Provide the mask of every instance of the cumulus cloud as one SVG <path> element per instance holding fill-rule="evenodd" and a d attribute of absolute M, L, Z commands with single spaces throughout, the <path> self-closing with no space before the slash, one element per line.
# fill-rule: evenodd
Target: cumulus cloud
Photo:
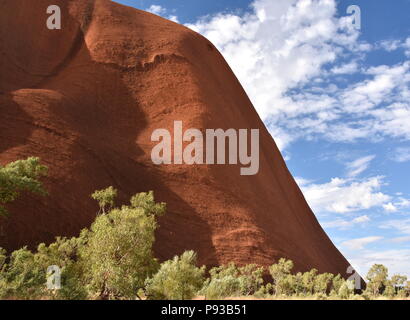
<path fill-rule="evenodd" d="M 389 202 L 383 205 L 384 210 L 387 212 L 396 212 L 400 210 L 400 209 L 404 209 L 410 207 L 410 201 L 404 198 L 400 197 L 399 197 L 393 202 Z"/>
<path fill-rule="evenodd" d="M 313 78 L 321 75 L 323 66 L 327 63 L 335 61 L 336 57 L 346 49 L 357 51 L 363 50 L 357 41 L 358 33 L 353 27 L 351 17 L 336 18 L 336 2 L 332 0 L 279 0 L 275 1 L 257 0 L 252 3 L 253 12 L 244 15 L 222 14 L 204 18 L 194 24 L 187 26 L 204 35 L 214 43 L 222 52 L 250 96 L 261 117 L 266 121 L 270 117 L 282 114 L 296 115 L 302 110 L 309 113 L 331 108 L 331 101 L 327 104 L 319 102 L 323 100 L 313 96 L 310 105 L 301 103 L 306 97 L 292 97 L 287 91 L 309 82 Z M 270 127 L 274 136 L 279 134 L 284 146 L 292 140 L 274 127 L 277 124 L 271 121 Z"/>
<path fill-rule="evenodd" d="M 159 5 L 151 5 L 150 7 L 145 10 L 147 11 L 154 14 L 159 15 L 165 14 L 166 13 L 166 9 Z"/>
<path fill-rule="evenodd" d="M 344 74 L 351 74 L 355 73 L 359 70 L 359 66 L 357 62 L 353 61 L 353 62 L 348 63 L 338 66 L 333 67 L 331 70 L 331 72 L 337 75 Z"/>
<path fill-rule="evenodd" d="M 205 17 L 195 23 L 186 25 L 209 38 L 221 51 L 234 71 L 253 102 L 259 114 L 282 150 L 295 140 L 302 138 L 320 137 L 328 140 L 349 142 L 364 138 L 377 139 L 388 136 L 410 139 L 410 109 L 409 100 L 410 62 L 405 62 L 392 66 L 361 67 L 360 62 L 368 51 L 373 49 L 370 44 L 359 41 L 359 32 L 352 26 L 352 17 L 346 16 L 338 17 L 336 0 L 254 0 L 250 14 L 220 14 Z M 344 87 L 339 87 L 334 77 L 351 74 L 360 71 L 364 79 Z M 404 41 L 377 45 L 393 50 L 397 46 L 410 49 L 410 38 Z M 342 63 L 347 57 L 349 62 Z"/>
<path fill-rule="evenodd" d="M 406 55 L 410 56 L 410 37 L 408 37 L 408 38 L 404 40 L 398 39 L 393 39 L 383 40 L 378 43 L 376 47 L 376 48 L 385 50 L 389 52 L 391 52 L 400 49 L 404 49 Z"/>
<path fill-rule="evenodd" d="M 392 197 L 379 191 L 383 183 L 382 177 L 372 177 L 361 181 L 338 178 L 333 178 L 330 182 L 319 184 L 310 183 L 310 184 L 301 185 L 301 188 L 308 202 L 313 209 L 317 213 L 331 212 L 336 213 L 345 213 L 368 209 L 386 204 Z"/>
<path fill-rule="evenodd" d="M 398 210 L 396 206 L 392 203 L 390 202 L 388 203 L 383 205 L 383 208 L 386 210 L 384 211 L 391 212 L 396 212 Z"/>
<path fill-rule="evenodd" d="M 379 47 L 389 52 L 394 51 L 401 47 L 402 47 L 402 42 L 399 40 L 395 40 L 389 39 L 391 40 L 384 40 L 379 43 Z"/>

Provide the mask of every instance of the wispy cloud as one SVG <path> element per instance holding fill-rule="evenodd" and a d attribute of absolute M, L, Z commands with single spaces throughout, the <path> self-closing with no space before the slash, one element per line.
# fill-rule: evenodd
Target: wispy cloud
<path fill-rule="evenodd" d="M 397 148 L 396 148 L 391 158 L 392 158 L 392 160 L 399 162 L 405 162 L 410 161 L 410 147 L 399 147 Z"/>
<path fill-rule="evenodd" d="M 347 241 L 342 242 L 342 244 L 341 245 L 353 250 L 358 250 L 362 249 L 367 245 L 369 244 L 380 240 L 384 238 L 383 237 L 377 236 L 370 236 L 368 237 L 360 238 L 356 239 L 352 239 Z"/>
<path fill-rule="evenodd" d="M 350 252 L 347 256 L 349 261 L 362 276 L 365 276 L 367 272 L 374 263 L 382 264 L 388 267 L 389 275 L 400 274 L 404 274 L 410 277 L 410 249 L 401 249 L 379 250 L 369 250 L 365 249 L 363 250 L 357 250 Z"/>
<path fill-rule="evenodd" d="M 374 155 L 372 155 L 368 156 L 362 157 L 348 164 L 347 163 L 348 174 L 347 172 L 348 177 L 355 177 L 366 170 L 369 167 L 370 163 L 375 157 Z"/>
<path fill-rule="evenodd" d="M 383 223 L 380 227 L 380 228 L 389 229 L 394 229 L 398 231 L 399 233 L 403 234 L 410 235 L 410 219 L 397 219 L 395 220 L 390 220 L 388 221 Z"/>
<path fill-rule="evenodd" d="M 361 216 L 360 216 L 350 220 L 344 219 L 339 218 L 333 221 L 321 222 L 322 227 L 327 228 L 337 228 L 343 230 L 351 228 L 358 225 L 364 224 L 371 221 L 371 220 L 368 215 L 363 215 Z"/>
<path fill-rule="evenodd" d="M 405 236 L 401 237 L 398 237 L 390 239 L 389 241 L 395 243 L 401 243 L 410 242 L 410 236 Z"/>

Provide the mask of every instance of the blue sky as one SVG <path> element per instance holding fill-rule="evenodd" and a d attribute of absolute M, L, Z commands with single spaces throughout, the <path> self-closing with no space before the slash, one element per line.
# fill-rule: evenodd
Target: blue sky
<path fill-rule="evenodd" d="M 382 263 L 388 266 L 391 274 L 399 272 L 410 276 L 410 53 L 410 0 L 297 0 L 237 0 L 203 1 L 169 0 L 165 1 L 123 0 L 118 2 L 146 10 L 186 25 L 210 39 L 223 54 L 246 90 L 258 112 L 278 144 L 288 164 L 320 222 L 336 245 L 358 270 L 364 274 L 373 263 Z M 361 27 L 357 30 L 352 16 L 346 12 L 349 5 L 358 5 L 361 10 Z"/>

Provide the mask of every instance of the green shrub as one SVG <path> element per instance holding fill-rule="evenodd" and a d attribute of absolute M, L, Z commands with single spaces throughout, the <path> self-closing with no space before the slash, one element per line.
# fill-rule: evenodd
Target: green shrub
<path fill-rule="evenodd" d="M 339 291 L 341 287 L 345 281 L 345 279 L 339 274 L 334 277 L 333 276 L 332 282 L 331 291 L 335 292 L 337 294 Z"/>
<path fill-rule="evenodd" d="M 205 297 L 205 299 L 210 300 L 216 300 L 240 295 L 240 284 L 239 279 L 231 275 L 227 275 L 221 278 L 215 278 L 207 279 L 201 292 Z"/>
<path fill-rule="evenodd" d="M 352 295 L 354 290 L 354 286 L 353 282 L 349 281 L 344 281 L 342 285 L 340 287 L 338 292 L 338 296 L 342 299 L 349 299 L 351 295 Z"/>
<path fill-rule="evenodd" d="M 234 263 L 230 263 L 230 264 L 212 268 L 209 272 L 211 276 L 205 282 L 201 292 L 205 297 L 205 299 L 215 300 L 217 299 L 221 299 L 232 296 L 240 295 L 241 285 L 239 278 L 239 271 Z"/>
<path fill-rule="evenodd" d="M 191 251 L 187 251 L 179 257 L 177 256 L 172 260 L 167 261 L 161 264 L 159 271 L 151 278 L 146 281 L 146 295 L 148 299 L 159 300 L 181 300 L 192 299 L 203 286 L 204 280 L 205 267 L 200 268 L 196 267 L 197 256 L 195 252 Z"/>
<path fill-rule="evenodd" d="M 247 296 L 257 292 L 263 283 L 263 277 L 264 269 L 263 267 L 259 267 L 255 264 L 250 264 L 239 268 L 239 273 L 238 277 L 239 281 L 239 288 L 241 295 Z"/>
<path fill-rule="evenodd" d="M 103 299 L 123 298 L 134 299 L 137 295 L 138 290 L 144 287 L 145 279 L 151 276 L 158 268 L 158 263 L 153 254 L 152 248 L 154 241 L 154 233 L 157 227 L 156 217 L 165 213 L 166 206 L 162 203 L 158 204 L 154 202 L 152 193 L 144 193 L 134 197 L 132 207 L 124 206 L 120 209 L 113 209 L 107 214 L 98 216 L 92 225 L 88 237 L 87 243 L 80 252 L 83 263 L 88 289 L 94 295 Z"/>
<path fill-rule="evenodd" d="M 272 295 L 273 293 L 273 287 L 271 283 L 267 283 L 267 284 L 260 286 L 260 288 L 254 293 L 254 297 L 259 298 L 266 298 Z"/>
<path fill-rule="evenodd" d="M 37 252 L 34 253 L 26 248 L 14 251 L 11 255 L 9 263 L 3 265 L 1 269 L 0 286 L 0 297 L 5 298 L 28 299 L 83 299 L 87 297 L 81 278 L 81 271 L 77 266 L 76 258 L 82 238 L 74 238 L 70 239 L 62 238 L 57 238 L 56 242 L 49 245 L 41 244 L 38 247 Z M 61 274 L 61 284 L 62 286 L 60 290 L 49 290 L 46 285 L 47 279 L 47 272 L 48 266 L 56 265 L 60 268 Z M 5 255 L 3 250 L 2 258 L 4 261 Z"/>
<path fill-rule="evenodd" d="M 253 264 L 246 265 L 242 267 L 238 267 L 233 263 L 230 264 L 212 268 L 210 271 L 210 279 L 207 280 L 201 292 L 208 299 L 221 299 L 234 296 L 247 296 L 256 293 L 261 287 L 263 283 L 263 277 L 264 268 Z"/>
<path fill-rule="evenodd" d="M 328 291 L 331 286 L 333 278 L 334 278 L 333 274 L 328 273 L 318 274 L 317 276 L 314 280 L 314 292 L 317 293 L 325 294 L 326 295 Z"/>

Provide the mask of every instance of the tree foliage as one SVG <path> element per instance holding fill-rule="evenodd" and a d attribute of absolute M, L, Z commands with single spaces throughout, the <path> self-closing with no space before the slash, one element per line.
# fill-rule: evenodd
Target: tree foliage
<path fill-rule="evenodd" d="M 6 216 L 9 212 L 5 209 L 4 205 L 17 199 L 21 193 L 26 191 L 42 195 L 46 195 L 47 193 L 39 180 L 42 177 L 46 176 L 48 171 L 47 167 L 40 164 L 40 158 L 31 157 L 24 160 L 19 160 L 0 167 L 0 215 Z"/>
<path fill-rule="evenodd" d="M 105 189 L 95 191 L 91 196 L 92 198 L 98 202 L 100 208 L 99 213 L 102 211 L 103 214 L 105 214 L 107 205 L 109 210 L 113 208 L 115 204 L 115 199 L 117 196 L 117 190 L 111 186 Z"/>
<path fill-rule="evenodd" d="M 40 244 L 34 253 L 26 248 L 14 251 L 8 258 L 4 250 L 0 248 L 0 298 L 33 299 L 37 298 L 56 299 L 113 298 L 124 299 L 134 299 L 137 295 L 138 289 L 143 288 L 145 280 L 157 271 L 158 263 L 153 255 L 152 248 L 154 241 L 154 233 L 157 227 L 156 218 L 165 212 L 166 207 L 164 203 L 155 203 L 153 193 L 143 193 L 133 197 L 132 205 L 114 209 L 104 215 L 98 216 L 90 229 L 83 230 L 79 237 L 70 239 L 64 238 L 57 238 L 55 242 L 49 245 Z M 48 266 L 58 266 L 61 271 L 61 290 L 49 290 L 46 285 Z"/>
<path fill-rule="evenodd" d="M 158 264 L 153 254 L 152 248 L 154 241 L 154 233 L 157 227 L 156 216 L 164 214 L 166 207 L 164 203 L 158 204 L 154 202 L 153 193 L 144 193 L 133 197 L 132 206 L 125 206 L 111 210 L 108 214 L 98 216 L 91 227 L 86 246 L 80 251 L 81 257 L 84 262 L 84 268 L 89 288 L 94 294 L 102 298 L 116 298 L 120 297 L 132 299 L 136 297 L 138 290 L 144 287 L 145 279 L 151 276 L 158 269 Z"/>
<path fill-rule="evenodd" d="M 273 284 L 275 295 L 285 294 L 289 286 L 289 282 L 291 281 L 290 275 L 294 265 L 292 261 L 282 258 L 277 262 L 279 263 L 273 265 L 269 267 L 269 271 L 271 275 L 273 280 Z"/>
<path fill-rule="evenodd" d="M 176 256 L 171 260 L 162 263 L 158 272 L 151 278 L 146 281 L 146 294 L 149 299 L 162 300 L 183 300 L 192 299 L 201 288 L 204 282 L 205 267 L 198 268 L 196 265 L 197 259 L 197 254 L 193 251 L 185 251 L 180 257 Z"/>
<path fill-rule="evenodd" d="M 376 296 L 380 294 L 383 288 L 383 287 L 387 285 L 388 271 L 388 270 L 384 265 L 380 264 L 374 264 L 370 269 L 366 277 L 369 282 L 368 282 L 367 286 L 367 290 L 374 296 Z"/>
<path fill-rule="evenodd" d="M 207 279 L 201 292 L 207 299 L 219 299 L 231 296 L 245 296 L 259 292 L 263 284 L 263 278 L 264 268 L 253 264 L 245 265 L 241 267 L 236 266 L 234 263 L 230 263 L 230 264 L 212 268 L 209 272 L 211 277 Z"/>
<path fill-rule="evenodd" d="M 410 295 L 410 284 L 406 276 L 394 275 L 389 279 L 387 267 L 380 264 L 373 265 L 367 275 L 367 289 L 362 295 L 354 294 L 354 285 L 339 275 L 319 272 L 315 269 L 305 272 L 292 273 L 294 266 L 293 261 L 282 258 L 267 269 L 255 264 L 238 266 L 233 263 L 209 269 L 209 277 L 205 279 L 205 267 L 197 267 L 197 254 L 192 251 L 186 251 L 181 255 L 159 264 L 153 253 L 153 247 L 157 226 L 157 218 L 165 213 L 167 205 L 155 201 L 153 192 L 135 194 L 130 200 L 130 205 L 114 208 L 117 190 L 110 187 L 96 192 L 91 196 L 98 201 L 103 214 L 97 216 L 90 228 L 83 230 L 77 238 L 57 238 L 51 245 L 40 244 L 34 252 L 25 247 L 8 254 L 0 247 L 0 299 L 131 299 L 140 298 L 139 293 L 143 292 L 148 299 L 191 299 L 197 295 L 204 295 L 206 299 L 217 299 L 253 295 L 259 298 L 271 298 L 280 299 L 289 297 L 323 299 L 350 299 L 359 300 L 376 298 L 381 294 L 391 299 L 404 298 Z M 16 199 L 21 191 L 29 191 L 41 194 L 46 194 L 38 179 L 46 174 L 47 168 L 40 165 L 38 158 L 29 158 L 0 168 L 0 211 L 5 212 L 2 205 Z M 49 266 L 57 266 L 61 272 L 61 289 L 51 289 L 46 286 Z M 263 277 L 268 271 L 273 281 L 264 284 Z"/>
<path fill-rule="evenodd" d="M 83 299 L 87 297 L 80 278 L 81 273 L 76 262 L 76 258 L 79 248 L 82 244 L 83 237 L 69 239 L 65 238 L 57 238 L 55 242 L 47 246 L 44 243 L 39 245 L 36 252 L 32 252 L 25 247 L 21 249 L 14 251 L 11 255 L 8 263 L 3 263 L 0 274 L 0 297 L 10 297 L 20 299 L 37 299 L 41 298 L 56 299 Z M 48 267 L 53 265 L 59 265 L 61 272 L 61 282 L 62 286 L 61 290 L 52 291 L 47 289 L 46 285 L 47 279 L 47 271 Z M 3 249 L 2 260 L 5 261 L 5 251 Z"/>

